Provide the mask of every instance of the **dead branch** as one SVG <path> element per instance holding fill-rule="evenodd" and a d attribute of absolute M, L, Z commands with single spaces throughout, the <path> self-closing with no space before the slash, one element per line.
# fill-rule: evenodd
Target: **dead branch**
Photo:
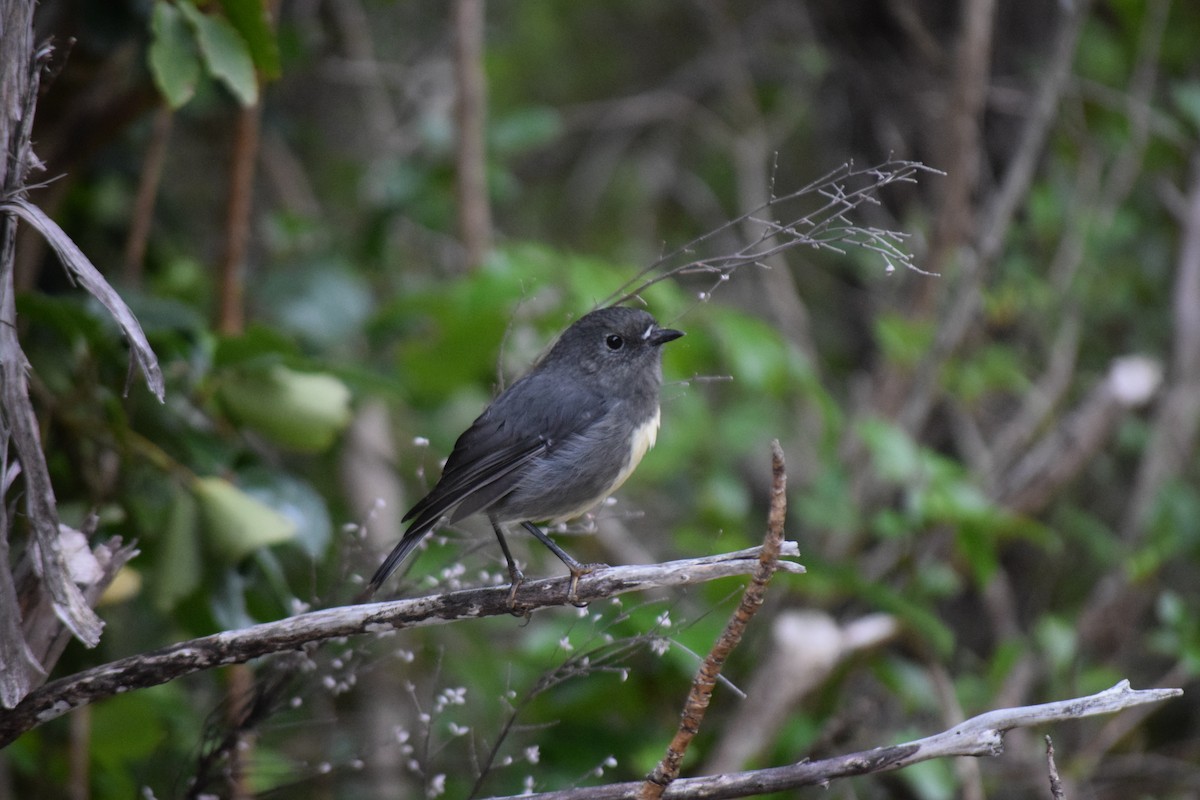
<path fill-rule="evenodd" d="M 123 277 L 127 285 L 141 287 L 145 256 L 153 224 L 157 199 L 167 158 L 169 142 L 175 114 L 167 103 L 163 103 L 154 113 L 150 137 L 143 160 L 130 217 L 130 223 L 124 250 L 124 264 Z"/>
<path fill-rule="evenodd" d="M 246 255 L 250 240 L 256 165 L 261 135 L 261 101 L 238 109 L 234 124 L 225 220 L 225 237 L 218 267 L 218 294 L 219 298 L 217 327 L 220 332 L 227 334 L 241 334 L 245 326 Z"/>
<path fill-rule="evenodd" d="M 1142 356 L 1127 356 L 1113 360 L 1108 373 L 1078 406 L 1010 468 L 996 492 L 997 500 L 1006 507 L 1023 514 L 1036 513 L 1049 504 L 1061 487 L 1081 472 L 1093 457 L 1110 438 L 1127 411 L 1142 406 L 1154 397 L 1162 381 L 1162 368 L 1156 361 Z"/>
<path fill-rule="evenodd" d="M 98 643 L 103 623 L 91 609 L 100 591 L 134 550 L 122 551 L 118 542 L 100 558 L 86 552 L 78 558 L 68 558 L 65 543 L 73 531 L 59 524 L 57 505 L 41 443 L 40 428 L 28 393 L 28 363 L 17 336 L 14 268 L 18 217 L 28 223 L 53 247 L 70 277 L 96 298 L 113 316 L 131 344 L 131 364 L 138 364 L 155 394 L 162 398 L 162 378 L 157 363 L 133 314 L 74 243 L 40 209 L 25 200 L 27 173 L 42 167 L 30 143 L 41 71 L 52 53 L 50 45 L 32 46 L 32 6 L 20 3 L 4 7 L 0 37 L 9 55 L 0 64 L 0 151 L 4 156 L 0 172 L 0 449 L 0 557 L 0 605 L 4 619 L 0 626 L 0 706 L 11 707 L 44 679 L 66 640 L 58 634 L 65 630 L 89 647 Z M 33 538 L 15 572 L 11 572 L 8 558 L 9 508 L 3 499 L 19 476 L 23 482 L 26 515 Z M 103 563 L 81 582 L 77 566 Z M 16 460 L 9 463 L 10 444 Z"/>
<path fill-rule="evenodd" d="M 937 334 L 927 354 L 910 377 L 893 377 L 885 387 L 884 404 L 902 406 L 897 418 L 906 431 L 916 430 L 923 424 L 936 400 L 937 374 L 961 344 L 978 319 L 977 310 L 981 295 L 979 290 L 998 256 L 1014 217 L 1027 195 L 1064 91 L 1068 85 L 1078 38 L 1085 20 L 1088 3 L 1080 2 L 1065 13 L 1029 115 L 1025 119 L 1014 157 L 1008 165 L 997 192 L 979 215 L 973 240 L 959 251 L 957 282 L 946 288 Z M 932 268 L 937 270 L 940 261 L 935 259 Z"/>
<path fill-rule="evenodd" d="M 222 632 L 129 657 L 53 681 L 31 693 L 11 711 L 0 712 L 0 748 L 24 732 L 73 709 L 119 693 L 161 684 L 191 673 L 287 651 L 329 639 L 364 634 L 383 634 L 406 628 L 444 624 L 459 620 L 511 614 L 508 586 L 496 586 L 386 602 L 330 608 L 233 631 Z M 759 547 L 736 552 L 656 564 L 601 568 L 579 579 L 576 602 L 587 603 L 631 592 L 696 584 L 724 577 L 752 574 L 759 568 Z M 517 595 L 517 611 L 526 614 L 540 608 L 566 605 L 570 578 L 564 577 L 525 582 Z M 779 561 L 776 568 L 795 574 L 804 573 L 804 567 L 794 561 Z M 795 543 L 784 543 L 782 555 L 795 558 L 799 552 Z"/>
<path fill-rule="evenodd" d="M 652 263 L 606 298 L 603 304 L 617 304 L 629 301 L 654 284 L 682 275 L 711 275 L 714 283 L 699 297 L 703 301 L 741 267 L 761 265 L 784 252 L 801 246 L 844 253 L 851 247 L 874 252 L 883 260 L 889 273 L 898 265 L 921 273 L 911 255 L 901 247 L 908 234 L 856 224 L 849 215 L 865 203 L 879 203 L 878 195 L 883 188 L 895 184 L 915 183 L 920 173 L 942 174 L 939 170 L 914 161 L 893 159 L 863 169 L 847 162 L 802 188 L 782 196 L 771 197 L 742 215 L 726 222 Z M 712 241 L 732 231 L 745 233 L 746 242 L 734 251 L 711 256 L 698 256 Z"/>
<path fill-rule="evenodd" d="M 0 212 L 20 218 L 38 232 L 52 248 L 67 272 L 70 279 L 90 294 L 108 311 L 125 337 L 130 349 L 130 379 L 135 365 L 143 376 L 149 389 L 162 402 L 165 392 L 164 378 L 156 357 L 138 321 L 129 307 L 89 259 L 66 233 L 37 206 L 20 196 L 10 196 L 0 201 Z"/>
<path fill-rule="evenodd" d="M 455 36 L 456 100 L 457 141 L 456 146 L 456 194 L 458 202 L 458 230 L 462 241 L 467 269 L 475 269 L 481 265 L 491 246 L 492 233 L 491 212 L 488 195 L 485 138 L 486 84 L 483 66 L 484 40 L 484 0 L 458 0 L 453 5 Z"/>
<path fill-rule="evenodd" d="M 640 793 L 641 800 L 657 800 L 678 776 L 686 752 L 700 728 L 723 665 L 739 643 L 750 621 L 764 602 L 766 589 L 776 569 L 784 536 L 787 504 L 786 493 L 787 479 L 783 452 L 778 439 L 772 442 L 772 486 L 767 531 L 752 581 L 747 587 L 739 604 L 695 676 L 681 716 L 679 727 L 663 758 L 647 777 Z"/>
<path fill-rule="evenodd" d="M 55 612 L 76 637 L 89 646 L 97 644 L 103 625 L 71 580 L 59 540 L 57 509 L 41 444 L 38 424 L 28 393 L 27 377 L 28 363 L 17 337 L 14 280 L 16 221 L 7 214 L 0 218 L 0 423 L 4 428 L 3 442 L 7 449 L 10 439 L 20 468 L 3 476 L 5 488 L 17 474 L 22 475 L 26 489 L 26 507 L 37 546 L 30 548 L 36 570 L 53 600 Z M 34 51 L 31 34 L 24 29 L 31 20 L 13 17 L 13 23 L 27 60 L 19 56 L 4 62 L 13 64 L 11 73 L 0 76 L 0 90 L 7 104 L 0 111 L 4 115 L 0 129 L 0 149 L 6 162 L 0 198 L 13 198 L 0 205 L 0 212 L 16 213 L 20 204 L 29 205 L 18 195 L 24 192 L 26 171 L 38 163 L 29 143 L 41 69 L 51 53 L 47 46 Z M 14 674 L 6 675 L 0 702 L 8 706 L 28 690 L 33 673 L 15 665 L 27 662 L 30 651 L 16 638 L 16 596 L 7 592 L 0 599 L 11 618 L 0 634 L 4 638 L 3 651 L 20 656 L 14 663 Z M 8 536 L 7 518 L 1 532 Z M 7 516 L 7 510 L 0 507 L 0 516 Z M 9 569 L 7 560 L 0 569 Z"/>
<path fill-rule="evenodd" d="M 1170 370 L 1170 383 L 1156 412 L 1149 441 L 1138 470 L 1137 478 L 1122 529 L 1122 536 L 1129 542 L 1139 542 L 1143 536 L 1162 487 L 1184 470 L 1200 433 L 1200 395 L 1196 392 L 1200 383 L 1200 157 L 1194 159 L 1185 215 L 1181 220 L 1180 244 L 1173 287 L 1173 337 Z"/>
<path fill-rule="evenodd" d="M 829 679 L 832 673 L 863 650 L 874 648 L 896 637 L 900 630 L 900 621 L 888 614 L 871 614 L 842 625 L 824 611 L 807 609 L 782 611 L 772 622 L 770 649 L 757 659 L 760 664 L 746 690 L 746 697 L 739 702 L 718 733 L 718 738 L 701 770 L 706 773 L 733 772 L 765 752 L 785 725 L 791 712 L 803 699 Z"/>
<path fill-rule="evenodd" d="M 824 785 L 835 779 L 894 770 L 936 758 L 968 756 L 997 756 L 1003 752 L 1004 736 L 1009 731 L 1116 712 L 1129 708 L 1182 696 L 1181 688 L 1133 690 L 1124 679 L 1110 689 L 1089 696 L 1037 705 L 993 710 L 971 718 L 943 732 L 911 742 L 811 762 L 803 760 L 787 766 L 677 780 L 663 793 L 667 800 L 690 798 L 720 800 L 790 790 L 803 786 Z M 631 800 L 638 797 L 642 782 L 628 782 L 521 796 L 535 800 Z"/>
<path fill-rule="evenodd" d="M 1055 752 L 1051 737 L 1048 734 L 1045 738 L 1046 746 L 1048 773 L 1049 783 L 1053 800 L 1065 800 L 1065 795 L 1055 759 Z"/>

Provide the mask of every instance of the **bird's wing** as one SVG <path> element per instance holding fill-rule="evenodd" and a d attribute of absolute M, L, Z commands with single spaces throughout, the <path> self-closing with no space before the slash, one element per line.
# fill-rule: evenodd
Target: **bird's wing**
<path fill-rule="evenodd" d="M 434 489 L 405 516 L 403 520 L 413 519 L 404 535 L 374 574 L 362 596 L 370 597 L 421 541 L 451 509 L 494 487 L 501 490 L 487 501 L 510 490 L 522 466 L 546 450 L 543 442 L 533 442 L 524 447 L 509 447 L 489 453 L 466 468 L 455 471 L 447 483 L 445 472 Z"/>
<path fill-rule="evenodd" d="M 409 531 L 432 524 L 452 510 L 469 501 L 475 495 L 486 490 L 508 490 L 518 477 L 521 467 L 546 451 L 549 444 L 547 440 L 536 438 L 508 442 L 494 441 L 500 437 L 494 435 L 478 434 L 467 437 L 479 427 L 478 423 L 461 436 L 441 477 L 433 490 L 414 506 L 401 521 L 412 520 Z M 454 518 L 459 519 L 472 512 L 456 513 Z M 490 440 L 494 443 L 488 447 L 478 440 Z M 460 455 L 456 463 L 453 455 Z"/>
<path fill-rule="evenodd" d="M 367 594 L 372 593 L 409 554 L 444 516 L 451 513 L 454 520 L 485 509 L 516 486 L 527 464 L 584 431 L 604 414 L 606 403 L 599 393 L 583 388 L 575 381 L 564 381 L 553 373 L 535 371 L 514 384 L 497 398 L 457 440 L 440 478 L 434 488 L 405 515 L 403 521 L 412 521 L 401 540 L 368 583 Z"/>

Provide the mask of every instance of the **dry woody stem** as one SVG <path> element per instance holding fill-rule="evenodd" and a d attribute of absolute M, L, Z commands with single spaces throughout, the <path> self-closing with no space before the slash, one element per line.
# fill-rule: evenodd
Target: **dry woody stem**
<path fill-rule="evenodd" d="M 12 710 L 0 712 L 0 747 L 4 747 L 24 732 L 79 707 L 116 694 L 165 683 L 191 673 L 296 649 L 332 638 L 365 634 L 385 634 L 403 628 L 451 623 L 458 620 L 512 614 L 508 586 L 464 590 L 388 602 L 330 608 L 179 643 L 147 653 L 131 656 L 53 681 L 33 691 Z M 603 568 L 578 579 L 576 602 L 591 602 L 631 592 L 689 585 L 760 570 L 759 547 L 726 554 L 655 564 Z M 520 597 L 523 611 L 568 604 L 569 576 L 524 583 Z M 798 574 L 805 568 L 792 561 L 778 561 L 777 568 Z M 794 542 L 783 545 L 783 555 L 793 557 L 799 554 Z"/>
<path fill-rule="evenodd" d="M 678 777 L 683 759 L 692 740 L 698 732 L 709 704 L 713 690 L 726 660 L 739 643 L 750 621 L 763 604 L 768 583 L 778 567 L 778 561 L 784 539 L 784 527 L 787 505 L 785 460 L 779 440 L 772 441 L 772 486 L 767 531 L 759 556 L 759 563 L 734 613 L 698 671 L 684 706 L 679 727 L 663 758 L 646 779 L 640 795 L 643 800 L 656 800 L 661 797 L 666 787 Z"/>
<path fill-rule="evenodd" d="M 739 798 L 789 790 L 804 786 L 826 786 L 834 779 L 889 771 L 936 758 L 963 756 L 996 756 L 1002 754 L 1004 734 L 1015 728 L 1027 728 L 1119 711 L 1180 696 L 1183 690 L 1172 688 L 1144 690 L 1131 689 L 1128 681 L 1124 680 L 1111 688 L 1093 695 L 1037 705 L 993 710 L 973 717 L 945 731 L 915 741 L 813 761 L 803 759 L 788 765 L 740 772 L 678 779 L 665 789 L 663 796 L 666 800 Z M 522 796 L 534 800 L 632 800 L 640 797 L 644 782 L 626 782 Z"/>

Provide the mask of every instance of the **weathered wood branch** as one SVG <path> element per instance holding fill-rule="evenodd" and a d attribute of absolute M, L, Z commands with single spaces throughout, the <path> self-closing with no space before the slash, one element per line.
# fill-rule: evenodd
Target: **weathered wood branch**
<path fill-rule="evenodd" d="M 678 779 L 667 788 L 663 796 L 667 800 L 735 798 L 788 790 L 803 786 L 824 785 L 835 779 L 893 770 L 931 759 L 955 756 L 995 756 L 1003 753 L 1003 738 L 1008 731 L 1121 711 L 1125 709 L 1183 695 L 1179 688 L 1132 690 L 1126 680 L 1111 688 L 1090 696 L 1037 705 L 993 710 L 967 720 L 943 732 L 911 742 L 814 761 L 801 761 L 790 765 L 742 772 Z M 521 796 L 533 800 L 631 800 L 637 797 L 643 784 L 636 781 Z"/>
<path fill-rule="evenodd" d="M 0 747 L 6 746 L 22 733 L 78 707 L 120 693 L 165 683 L 187 674 L 289 650 L 329 639 L 447 623 L 459 620 L 513 614 L 507 585 L 392 601 L 324 609 L 242 629 L 214 634 L 119 660 L 50 682 L 33 692 L 12 710 L 0 712 Z M 587 603 L 631 592 L 701 583 L 724 577 L 752 574 L 758 568 L 760 547 L 736 552 L 656 564 L 600 568 L 578 580 L 576 602 Z M 568 577 L 530 581 L 522 585 L 517 596 L 516 613 L 529 613 L 540 608 L 567 605 Z M 803 566 L 793 561 L 778 561 L 777 569 L 795 574 L 804 573 Z M 785 543 L 781 555 L 794 558 L 799 553 L 796 543 Z"/>

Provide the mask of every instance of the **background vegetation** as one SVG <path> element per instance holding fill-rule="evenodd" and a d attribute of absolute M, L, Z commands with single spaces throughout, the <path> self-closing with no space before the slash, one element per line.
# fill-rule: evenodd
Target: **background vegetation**
<path fill-rule="evenodd" d="M 580 559 L 630 563 L 742 548 L 762 538 L 772 437 L 783 440 L 792 478 L 790 532 L 810 573 L 780 580 L 726 676 L 743 691 L 765 683 L 780 719 L 758 718 L 760 748 L 730 754 L 745 733 L 735 692 L 722 686 L 689 768 L 694 772 L 783 763 L 921 736 L 985 709 L 1089 694 L 1126 677 L 1136 686 L 1183 685 L 1181 701 L 1051 730 L 1071 796 L 1184 798 L 1200 794 L 1200 710 L 1193 692 L 1200 656 L 1200 494 L 1195 446 L 1200 410 L 1200 12 L 1189 3 L 1116 1 L 1090 3 L 492 0 L 478 60 L 455 50 L 465 23 L 443 2 L 281 2 L 266 22 L 257 3 L 45 1 L 37 9 L 37 31 L 57 44 L 33 133 L 48 182 L 31 194 L 122 291 L 145 328 L 168 377 L 163 406 L 137 385 L 122 398 L 126 353 L 105 314 L 69 285 L 34 235 L 18 242 L 18 312 L 48 459 L 65 521 L 99 515 L 98 534 L 136 538 L 141 551 L 107 594 L 102 645 L 67 649 L 56 675 L 206 633 L 349 601 L 400 531 L 398 518 L 436 476 L 440 459 L 501 383 L 519 375 L 556 333 L 664 253 L 843 164 L 914 158 L 947 173 L 885 190 L 855 221 L 912 235 L 903 245 L 930 275 L 888 265 L 873 251 L 792 250 L 719 285 L 679 278 L 645 293 L 652 312 L 689 335 L 667 352 L 661 439 L 633 480 L 566 545 Z M 731 580 L 686 593 L 350 642 L 124 695 L 42 726 L 0 753 L 0 797 L 265 796 L 350 798 L 514 793 L 641 776 L 661 757 L 692 673 L 738 595 Z M 837 798 L 1046 797 L 1041 739 L 1015 733 L 1001 759 L 933 763 L 829 787 Z M 504 578 L 493 542 L 470 524 L 442 536 L 392 588 L 402 594 Z M 486 77 L 485 186 L 491 219 L 464 219 L 457 94 L 467 65 Z M 255 680 L 265 689 L 263 715 L 240 729 L 229 710 Z M 699 257 L 734 252 L 753 231 L 736 225 L 703 242 Z M 864 651 L 839 636 L 866 618 L 887 630 Z M 521 543 L 529 574 L 554 574 L 558 562 Z M 792 668 L 768 673 L 776 653 Z"/>

